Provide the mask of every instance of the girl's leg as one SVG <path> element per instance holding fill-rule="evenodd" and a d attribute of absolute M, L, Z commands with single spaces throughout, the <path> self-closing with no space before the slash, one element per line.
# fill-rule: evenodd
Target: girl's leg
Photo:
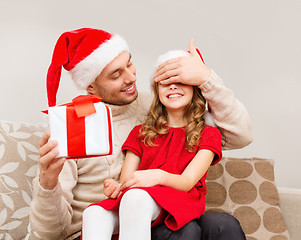
<path fill-rule="evenodd" d="M 154 200 L 146 191 L 139 189 L 131 189 L 126 192 L 123 196 L 120 204 L 119 213 L 120 228 L 119 233 L 119 240 L 151 240 L 151 222 L 159 216 L 161 209 L 160 207 Z"/>
<path fill-rule="evenodd" d="M 118 231 L 118 223 L 119 221 L 118 216 L 118 212 L 114 211 L 107 210 L 101 207 L 96 205 L 93 205 L 84 210 L 83 214 L 82 233 L 82 239 L 85 240 L 111 240 L 113 233 Z"/>

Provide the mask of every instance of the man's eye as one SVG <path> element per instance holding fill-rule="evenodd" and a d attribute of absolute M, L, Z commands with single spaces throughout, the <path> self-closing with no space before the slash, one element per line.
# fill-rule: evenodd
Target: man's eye
<path fill-rule="evenodd" d="M 119 78 L 120 74 L 121 73 L 114 73 L 111 77 L 112 79 L 116 79 Z"/>

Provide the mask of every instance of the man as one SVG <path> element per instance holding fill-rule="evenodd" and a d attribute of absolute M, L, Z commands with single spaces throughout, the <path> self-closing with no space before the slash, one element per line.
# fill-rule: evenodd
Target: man
<path fill-rule="evenodd" d="M 52 62 L 49 68 L 47 78 L 47 89 L 49 106 L 55 105 L 61 70 L 62 66 L 71 73 L 72 78 L 79 87 L 86 89 L 87 93 L 101 96 L 104 102 L 112 108 L 115 146 L 115 155 L 96 158 L 67 160 L 63 158 L 55 158 L 58 154 L 55 141 L 49 141 L 49 132 L 45 133 L 41 139 L 40 144 L 39 175 L 33 180 L 33 198 L 30 210 L 30 218 L 32 229 L 38 232 L 43 239 L 77 239 L 80 235 L 82 211 L 91 203 L 100 201 L 104 199 L 103 188 L 103 181 L 109 177 L 118 180 L 124 157 L 121 151 L 121 146 L 134 125 L 142 123 L 149 108 L 152 97 L 148 94 L 138 94 L 136 87 L 136 69 L 131 60 L 131 56 L 126 43 L 120 36 L 111 34 L 101 30 L 93 29 L 78 29 L 61 35 L 54 50 Z M 204 65 L 191 42 L 190 43 L 190 51 L 193 57 L 182 57 L 168 61 L 158 67 L 155 80 L 168 85 L 171 81 L 200 86 L 211 110 L 215 123 L 221 130 L 223 137 L 223 149 L 242 148 L 252 141 L 250 121 L 248 114 L 242 104 L 236 99 L 231 91 L 224 86 L 222 80 L 211 70 Z M 152 239 L 183 239 L 217 239 L 245 239 L 244 235 L 237 220 L 227 214 L 215 213 L 213 214 L 204 214 L 199 221 L 193 221 L 178 231 L 173 233 L 163 224 L 152 230 Z"/>

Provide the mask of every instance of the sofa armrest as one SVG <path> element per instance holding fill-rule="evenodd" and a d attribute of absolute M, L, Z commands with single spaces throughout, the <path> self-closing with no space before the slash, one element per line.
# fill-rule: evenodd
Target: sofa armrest
<path fill-rule="evenodd" d="M 301 239 L 301 189 L 285 188 L 278 187 L 279 197 L 280 201 L 280 205 L 281 211 L 285 220 L 291 239 L 292 240 L 297 240 Z"/>

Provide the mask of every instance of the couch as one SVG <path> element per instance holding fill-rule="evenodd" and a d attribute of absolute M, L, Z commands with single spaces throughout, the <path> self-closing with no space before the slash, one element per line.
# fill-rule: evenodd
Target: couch
<path fill-rule="evenodd" d="M 206 211 L 213 211 L 228 212 L 233 215 L 239 220 L 248 240 L 301 240 L 301 189 L 276 188 L 274 176 L 274 161 L 270 159 L 252 158 L 239 159 L 235 158 L 225 158 L 209 170 L 207 180 L 208 189 Z M 32 181 L 36 174 L 38 159 L 38 141 L 47 127 L 47 124 L 33 124 L 0 120 L 0 239 L 40 239 L 38 234 L 32 231 L 29 222 L 29 209 L 32 193 Z"/>

